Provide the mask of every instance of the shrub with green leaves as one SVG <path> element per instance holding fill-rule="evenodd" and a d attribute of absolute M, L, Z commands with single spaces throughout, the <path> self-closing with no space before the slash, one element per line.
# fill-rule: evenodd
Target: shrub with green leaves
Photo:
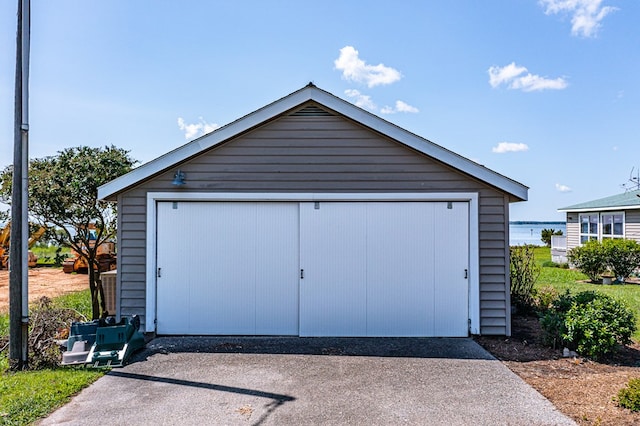
<path fill-rule="evenodd" d="M 623 388 L 618 392 L 617 397 L 617 401 L 619 406 L 626 408 L 632 411 L 636 412 L 640 411 L 640 378 L 636 378 L 630 380 L 625 388 Z"/>
<path fill-rule="evenodd" d="M 587 291 L 572 295 L 566 293 L 558 298 L 553 304 L 553 308 L 541 317 L 541 325 L 544 331 L 543 342 L 554 347 L 562 345 L 578 351 L 581 355 L 595 359 L 599 359 L 613 352 L 617 345 L 624 345 L 630 343 L 630 339 L 635 330 L 636 326 L 634 313 L 622 303 L 607 295 L 592 291 Z"/>
<path fill-rule="evenodd" d="M 607 239 L 603 241 L 603 248 L 606 258 L 606 262 L 607 266 L 619 281 L 624 282 L 634 271 L 640 267 L 640 245 L 635 240 L 615 239 Z"/>
<path fill-rule="evenodd" d="M 605 251 L 602 244 L 594 239 L 581 246 L 576 247 L 568 251 L 567 256 L 569 261 L 582 272 L 587 275 L 592 282 L 597 282 L 601 274 L 607 270 L 607 260 Z"/>
<path fill-rule="evenodd" d="M 543 344 L 550 346 L 554 348 L 558 348 L 565 344 L 564 340 L 562 336 L 566 332 L 565 321 L 565 315 L 571 307 L 574 301 L 574 297 L 567 290 L 565 293 L 557 297 L 552 303 L 550 308 L 540 317 L 541 326 L 543 331 L 542 338 Z"/>
<path fill-rule="evenodd" d="M 538 311 L 545 312 L 553 307 L 553 303 L 559 298 L 560 294 L 557 289 L 550 285 L 546 285 L 539 288 L 533 290 L 534 304 Z"/>
<path fill-rule="evenodd" d="M 517 306 L 524 308 L 528 308 L 532 306 L 533 300 L 533 287 L 540 273 L 540 268 L 535 262 L 533 246 L 524 245 L 522 246 L 512 246 L 510 249 L 510 268 L 511 290 L 511 302 Z"/>

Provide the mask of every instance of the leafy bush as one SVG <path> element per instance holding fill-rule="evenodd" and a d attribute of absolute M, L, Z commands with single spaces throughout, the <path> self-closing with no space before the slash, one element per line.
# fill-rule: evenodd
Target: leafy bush
<path fill-rule="evenodd" d="M 510 249 L 510 268 L 511 290 L 511 301 L 517 306 L 527 308 L 532 307 L 533 297 L 533 286 L 540 273 L 540 267 L 535 263 L 534 254 L 534 250 L 532 246 L 525 245 L 523 246 L 512 246 Z"/>
<path fill-rule="evenodd" d="M 615 239 L 606 239 L 603 243 L 603 248 L 606 258 L 606 263 L 608 267 L 619 281 L 623 282 L 627 278 L 640 266 L 640 244 L 633 240 Z"/>
<path fill-rule="evenodd" d="M 617 396 L 618 405 L 624 408 L 630 409 L 632 411 L 636 412 L 640 411 L 640 378 L 630 380 L 625 388 L 620 389 Z"/>
<path fill-rule="evenodd" d="M 574 248 L 568 251 L 567 255 L 570 262 L 583 273 L 587 275 L 592 282 L 597 282 L 601 274 L 606 271 L 607 268 L 606 255 L 602 244 L 595 240 L 590 240 L 586 244 Z"/>
<path fill-rule="evenodd" d="M 540 320 L 543 333 L 542 338 L 543 344 L 553 347 L 554 349 L 559 347 L 565 343 L 562 336 L 566 331 L 565 320 L 565 316 L 573 304 L 574 298 L 568 291 L 558 297 L 552 302 L 552 306 L 541 316 Z"/>
<path fill-rule="evenodd" d="M 550 285 L 547 285 L 533 290 L 533 303 L 537 310 L 541 312 L 545 312 L 552 308 L 555 301 L 559 298 L 560 294 L 559 291 Z"/>
<path fill-rule="evenodd" d="M 542 229 L 541 234 L 541 240 L 547 247 L 551 247 L 551 242 L 552 236 L 557 235 L 563 235 L 563 233 L 561 230 L 547 229 Z"/>
<path fill-rule="evenodd" d="M 594 299 L 583 303 L 576 302 L 567 313 L 565 317 L 566 331 L 562 337 L 573 344 L 579 353 L 591 358 L 598 359 L 612 352 L 618 344 L 627 344 L 631 342 L 630 338 L 635 330 L 635 317 L 632 311 L 625 307 L 622 303 L 604 294 L 598 294 Z"/>
<path fill-rule="evenodd" d="M 541 318 L 541 324 L 545 333 L 543 337 L 544 342 L 555 347 L 560 343 L 572 349 L 577 350 L 580 354 L 590 358 L 598 359 L 612 352 L 618 344 L 628 344 L 636 326 L 634 313 L 623 304 L 609 296 L 598 292 L 586 291 L 573 296 L 567 293 L 558 298 L 553 304 L 553 308 Z"/>

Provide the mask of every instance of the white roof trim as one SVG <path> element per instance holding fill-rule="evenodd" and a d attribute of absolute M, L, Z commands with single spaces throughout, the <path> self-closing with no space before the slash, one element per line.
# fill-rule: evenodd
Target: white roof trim
<path fill-rule="evenodd" d="M 631 205 L 627 206 L 621 205 L 623 206 L 603 207 L 599 208 L 595 208 L 569 209 L 559 209 L 556 211 L 561 212 L 573 213 L 575 212 L 579 213 L 588 212 L 612 211 L 616 211 L 631 210 L 640 209 L 640 205 Z"/>
<path fill-rule="evenodd" d="M 223 127 L 165 154 L 98 188 L 98 199 L 108 198 L 154 175 L 162 172 L 191 157 L 196 155 L 306 102 L 313 101 L 421 152 L 510 194 L 522 200 L 527 200 L 529 188 L 521 184 L 397 126 L 325 91 L 311 85 L 309 85 Z"/>

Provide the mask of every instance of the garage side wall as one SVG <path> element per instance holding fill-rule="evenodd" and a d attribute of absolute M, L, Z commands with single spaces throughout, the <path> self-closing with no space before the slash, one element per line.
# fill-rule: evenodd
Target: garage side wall
<path fill-rule="evenodd" d="M 452 192 L 477 192 L 479 196 L 480 300 L 481 334 L 508 334 L 507 308 L 508 302 L 508 265 L 505 253 L 508 249 L 508 197 L 503 193 L 407 147 L 340 116 L 308 116 L 295 114 L 277 119 L 179 165 L 185 176 L 186 185 L 178 190 L 185 192 Z M 171 183 L 177 167 L 119 195 L 119 252 L 120 314 L 126 316 L 138 314 L 145 323 L 146 207 L 146 192 L 177 191 Z"/>

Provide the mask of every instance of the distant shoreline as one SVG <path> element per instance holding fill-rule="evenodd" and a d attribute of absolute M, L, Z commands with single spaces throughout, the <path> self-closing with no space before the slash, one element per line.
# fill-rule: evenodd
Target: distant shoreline
<path fill-rule="evenodd" d="M 544 224 L 553 225 L 566 225 L 566 222 L 562 221 L 510 221 L 509 224 L 512 225 L 523 225 L 527 224 L 538 225 Z"/>

